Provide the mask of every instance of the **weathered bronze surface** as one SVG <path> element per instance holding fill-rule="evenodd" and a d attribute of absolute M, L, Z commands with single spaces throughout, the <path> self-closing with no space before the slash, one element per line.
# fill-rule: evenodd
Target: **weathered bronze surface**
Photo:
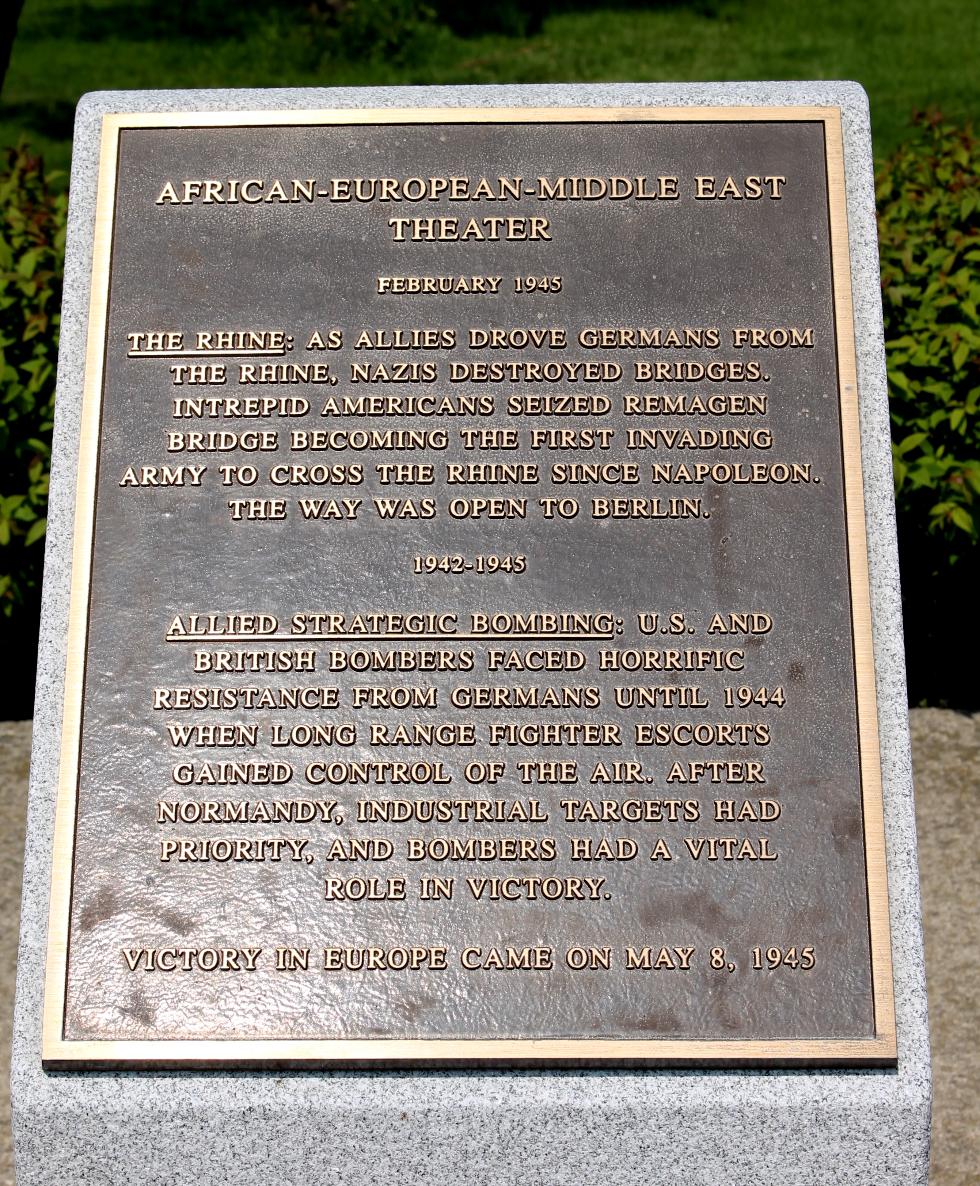
<path fill-rule="evenodd" d="M 47 1065 L 280 1064 L 394 1062 L 885 1062 L 895 1054 L 838 116 L 836 110 L 747 112 L 413 113 L 203 117 L 114 117 L 106 130 L 79 492 L 79 524 L 46 1016 Z"/>

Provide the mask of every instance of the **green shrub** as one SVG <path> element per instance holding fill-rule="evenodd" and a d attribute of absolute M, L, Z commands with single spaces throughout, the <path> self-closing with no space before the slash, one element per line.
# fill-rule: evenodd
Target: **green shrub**
<path fill-rule="evenodd" d="M 55 372 L 61 303 L 66 210 L 66 196 L 52 192 L 39 159 L 21 147 L 6 150 L 0 173 L 0 548 L 0 606 L 7 617 L 26 602 L 37 597 L 42 572 L 55 387 Z"/>
<path fill-rule="evenodd" d="M 883 296 L 897 507 L 907 533 L 930 532 L 944 539 L 947 563 L 954 562 L 980 538 L 980 325 L 978 319 L 980 284 L 980 144 L 970 128 L 950 126 L 937 114 L 916 116 L 914 136 L 878 171 L 877 188 Z"/>

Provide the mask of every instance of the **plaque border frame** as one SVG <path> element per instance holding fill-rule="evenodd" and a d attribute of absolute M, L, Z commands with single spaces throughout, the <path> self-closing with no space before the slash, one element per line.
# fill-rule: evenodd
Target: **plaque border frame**
<path fill-rule="evenodd" d="M 877 712 L 843 145 L 840 106 L 726 106 L 466 107 L 148 112 L 104 114 L 102 120 L 75 503 L 67 655 L 51 879 L 42 1030 L 42 1065 L 45 1070 L 294 1069 L 649 1067 L 888 1067 L 898 1062 L 888 901 L 883 802 Z M 76 815 L 112 241 L 120 132 L 138 128 L 526 123 L 706 123 L 712 122 L 821 122 L 824 135 L 845 512 L 868 913 L 874 1032 L 869 1038 L 711 1039 L 480 1038 L 65 1040 L 64 1027 Z"/>

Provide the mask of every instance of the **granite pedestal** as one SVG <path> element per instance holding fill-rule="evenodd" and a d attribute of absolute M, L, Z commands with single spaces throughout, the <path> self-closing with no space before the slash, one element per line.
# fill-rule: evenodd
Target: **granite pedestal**
<path fill-rule="evenodd" d="M 909 1186 L 927 1181 L 931 1088 L 877 253 L 869 118 L 865 93 L 852 83 L 749 83 L 706 85 L 621 85 L 104 93 L 85 96 L 78 109 L 71 187 L 71 210 L 30 798 L 12 1073 L 13 1122 L 19 1186 L 223 1183 L 401 1183 L 416 1180 L 435 1186 L 583 1183 L 600 1186 L 636 1183 L 787 1186 L 818 1183 Z M 897 1069 L 595 1071 L 44 1073 L 41 1064 L 41 1007 L 70 579 L 72 525 L 101 116 L 109 112 L 437 106 L 696 106 L 739 105 L 838 105 L 842 110 L 886 828 L 898 1041 Z"/>

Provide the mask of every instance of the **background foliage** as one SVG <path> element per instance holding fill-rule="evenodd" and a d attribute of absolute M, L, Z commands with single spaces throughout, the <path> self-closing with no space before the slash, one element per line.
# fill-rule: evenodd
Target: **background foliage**
<path fill-rule="evenodd" d="M 970 126 L 956 126 L 935 114 L 917 116 L 913 135 L 878 169 L 877 186 L 882 283 L 910 700 L 973 709 L 980 707 L 977 639 L 970 624 L 980 589 L 980 170 L 980 145 Z"/>
<path fill-rule="evenodd" d="M 914 520 L 920 531 L 942 535 L 947 545 L 948 562 L 953 563 L 980 538 L 977 498 L 980 492 L 980 145 L 970 127 L 958 128 L 935 114 L 916 117 L 916 134 L 878 170 L 877 191 L 884 316 L 885 320 L 898 513 Z"/>
<path fill-rule="evenodd" d="M 54 193 L 38 159 L 22 148 L 7 150 L 0 178 L 0 610 L 7 618 L 36 602 L 40 583 L 47 500 L 65 234 L 66 196 Z"/>

